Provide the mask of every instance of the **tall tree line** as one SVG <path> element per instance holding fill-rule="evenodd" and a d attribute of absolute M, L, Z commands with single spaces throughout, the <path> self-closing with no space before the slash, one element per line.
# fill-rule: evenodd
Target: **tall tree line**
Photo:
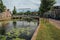
<path fill-rule="evenodd" d="M 12 12 L 13 12 L 13 15 L 17 14 L 16 7 L 14 5 L 14 8 Z"/>
<path fill-rule="evenodd" d="M 41 0 L 41 2 L 38 14 L 42 17 L 44 17 L 44 13 L 50 11 L 48 10 L 52 10 L 51 9 L 56 2 L 54 1 L 56 0 Z"/>

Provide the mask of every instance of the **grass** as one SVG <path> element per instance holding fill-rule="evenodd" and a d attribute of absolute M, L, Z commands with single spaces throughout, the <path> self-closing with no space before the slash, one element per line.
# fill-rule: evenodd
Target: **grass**
<path fill-rule="evenodd" d="M 48 22 L 44 23 L 42 19 L 40 21 L 41 24 L 39 25 L 41 26 L 39 30 L 38 29 L 38 33 L 36 39 L 37 40 L 60 40 L 60 29 L 57 28 L 53 25 Z"/>

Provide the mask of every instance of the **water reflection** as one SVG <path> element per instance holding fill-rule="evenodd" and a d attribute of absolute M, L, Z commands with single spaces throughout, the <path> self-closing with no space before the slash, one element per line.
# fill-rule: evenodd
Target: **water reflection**
<path fill-rule="evenodd" d="M 6 27 L 8 24 L 8 22 L 1 22 L 0 29 L 0 33 L 1 35 L 5 35 L 6 31 Z"/>
<path fill-rule="evenodd" d="M 13 21 L 13 27 L 16 28 L 16 21 Z"/>
<path fill-rule="evenodd" d="M 26 21 L 3 21 L 5 22 L 0 22 L 0 35 L 3 35 L 8 34 L 8 35 L 7 39 L 8 37 L 11 38 L 9 37 L 13 38 L 16 37 L 14 38 L 18 37 L 16 38 L 22 38 L 28 40 L 30 40 L 37 26 L 37 22 L 29 21 L 30 22 Z"/>

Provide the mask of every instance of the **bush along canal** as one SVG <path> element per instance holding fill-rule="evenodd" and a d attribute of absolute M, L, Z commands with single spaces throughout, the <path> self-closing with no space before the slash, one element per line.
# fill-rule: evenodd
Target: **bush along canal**
<path fill-rule="evenodd" d="M 0 40 L 31 40 L 32 36 L 33 36 L 34 32 L 36 29 L 38 25 L 38 21 L 28 21 L 24 20 L 26 21 L 17 20 L 11 21 L 13 20 L 9 21 L 1 21 L 0 24 Z"/>

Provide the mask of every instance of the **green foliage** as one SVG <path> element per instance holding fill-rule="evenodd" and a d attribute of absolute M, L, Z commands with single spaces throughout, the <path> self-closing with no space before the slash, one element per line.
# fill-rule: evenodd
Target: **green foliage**
<path fill-rule="evenodd" d="M 31 13 L 32 12 L 29 11 L 25 12 L 25 15 L 31 15 Z"/>
<path fill-rule="evenodd" d="M 24 40 L 26 39 L 15 38 L 15 39 L 12 40 Z"/>
<path fill-rule="evenodd" d="M 25 12 L 20 12 L 15 15 L 23 15 L 24 13 Z"/>
<path fill-rule="evenodd" d="M 14 15 L 17 14 L 16 7 L 14 5 L 13 13 Z"/>
<path fill-rule="evenodd" d="M 24 36 L 22 36 L 22 38 L 19 37 L 20 35 L 26 33 L 24 34 L 28 36 L 32 33 L 30 33 L 31 28 L 27 27 L 28 28 L 14 28 L 8 32 L 7 31 L 6 35 L 0 35 L 0 40 L 7 40 L 5 39 L 10 40 L 25 40 Z"/>
<path fill-rule="evenodd" d="M 2 35 L 0 35 L 0 40 L 6 40 L 6 37 Z"/>
<path fill-rule="evenodd" d="M 49 11 L 55 3 L 55 0 L 41 0 L 41 4 L 39 9 L 39 13 L 41 13 L 42 17 L 44 13 Z"/>
<path fill-rule="evenodd" d="M 0 12 L 4 12 L 6 7 L 4 5 L 2 0 L 0 0 Z"/>

